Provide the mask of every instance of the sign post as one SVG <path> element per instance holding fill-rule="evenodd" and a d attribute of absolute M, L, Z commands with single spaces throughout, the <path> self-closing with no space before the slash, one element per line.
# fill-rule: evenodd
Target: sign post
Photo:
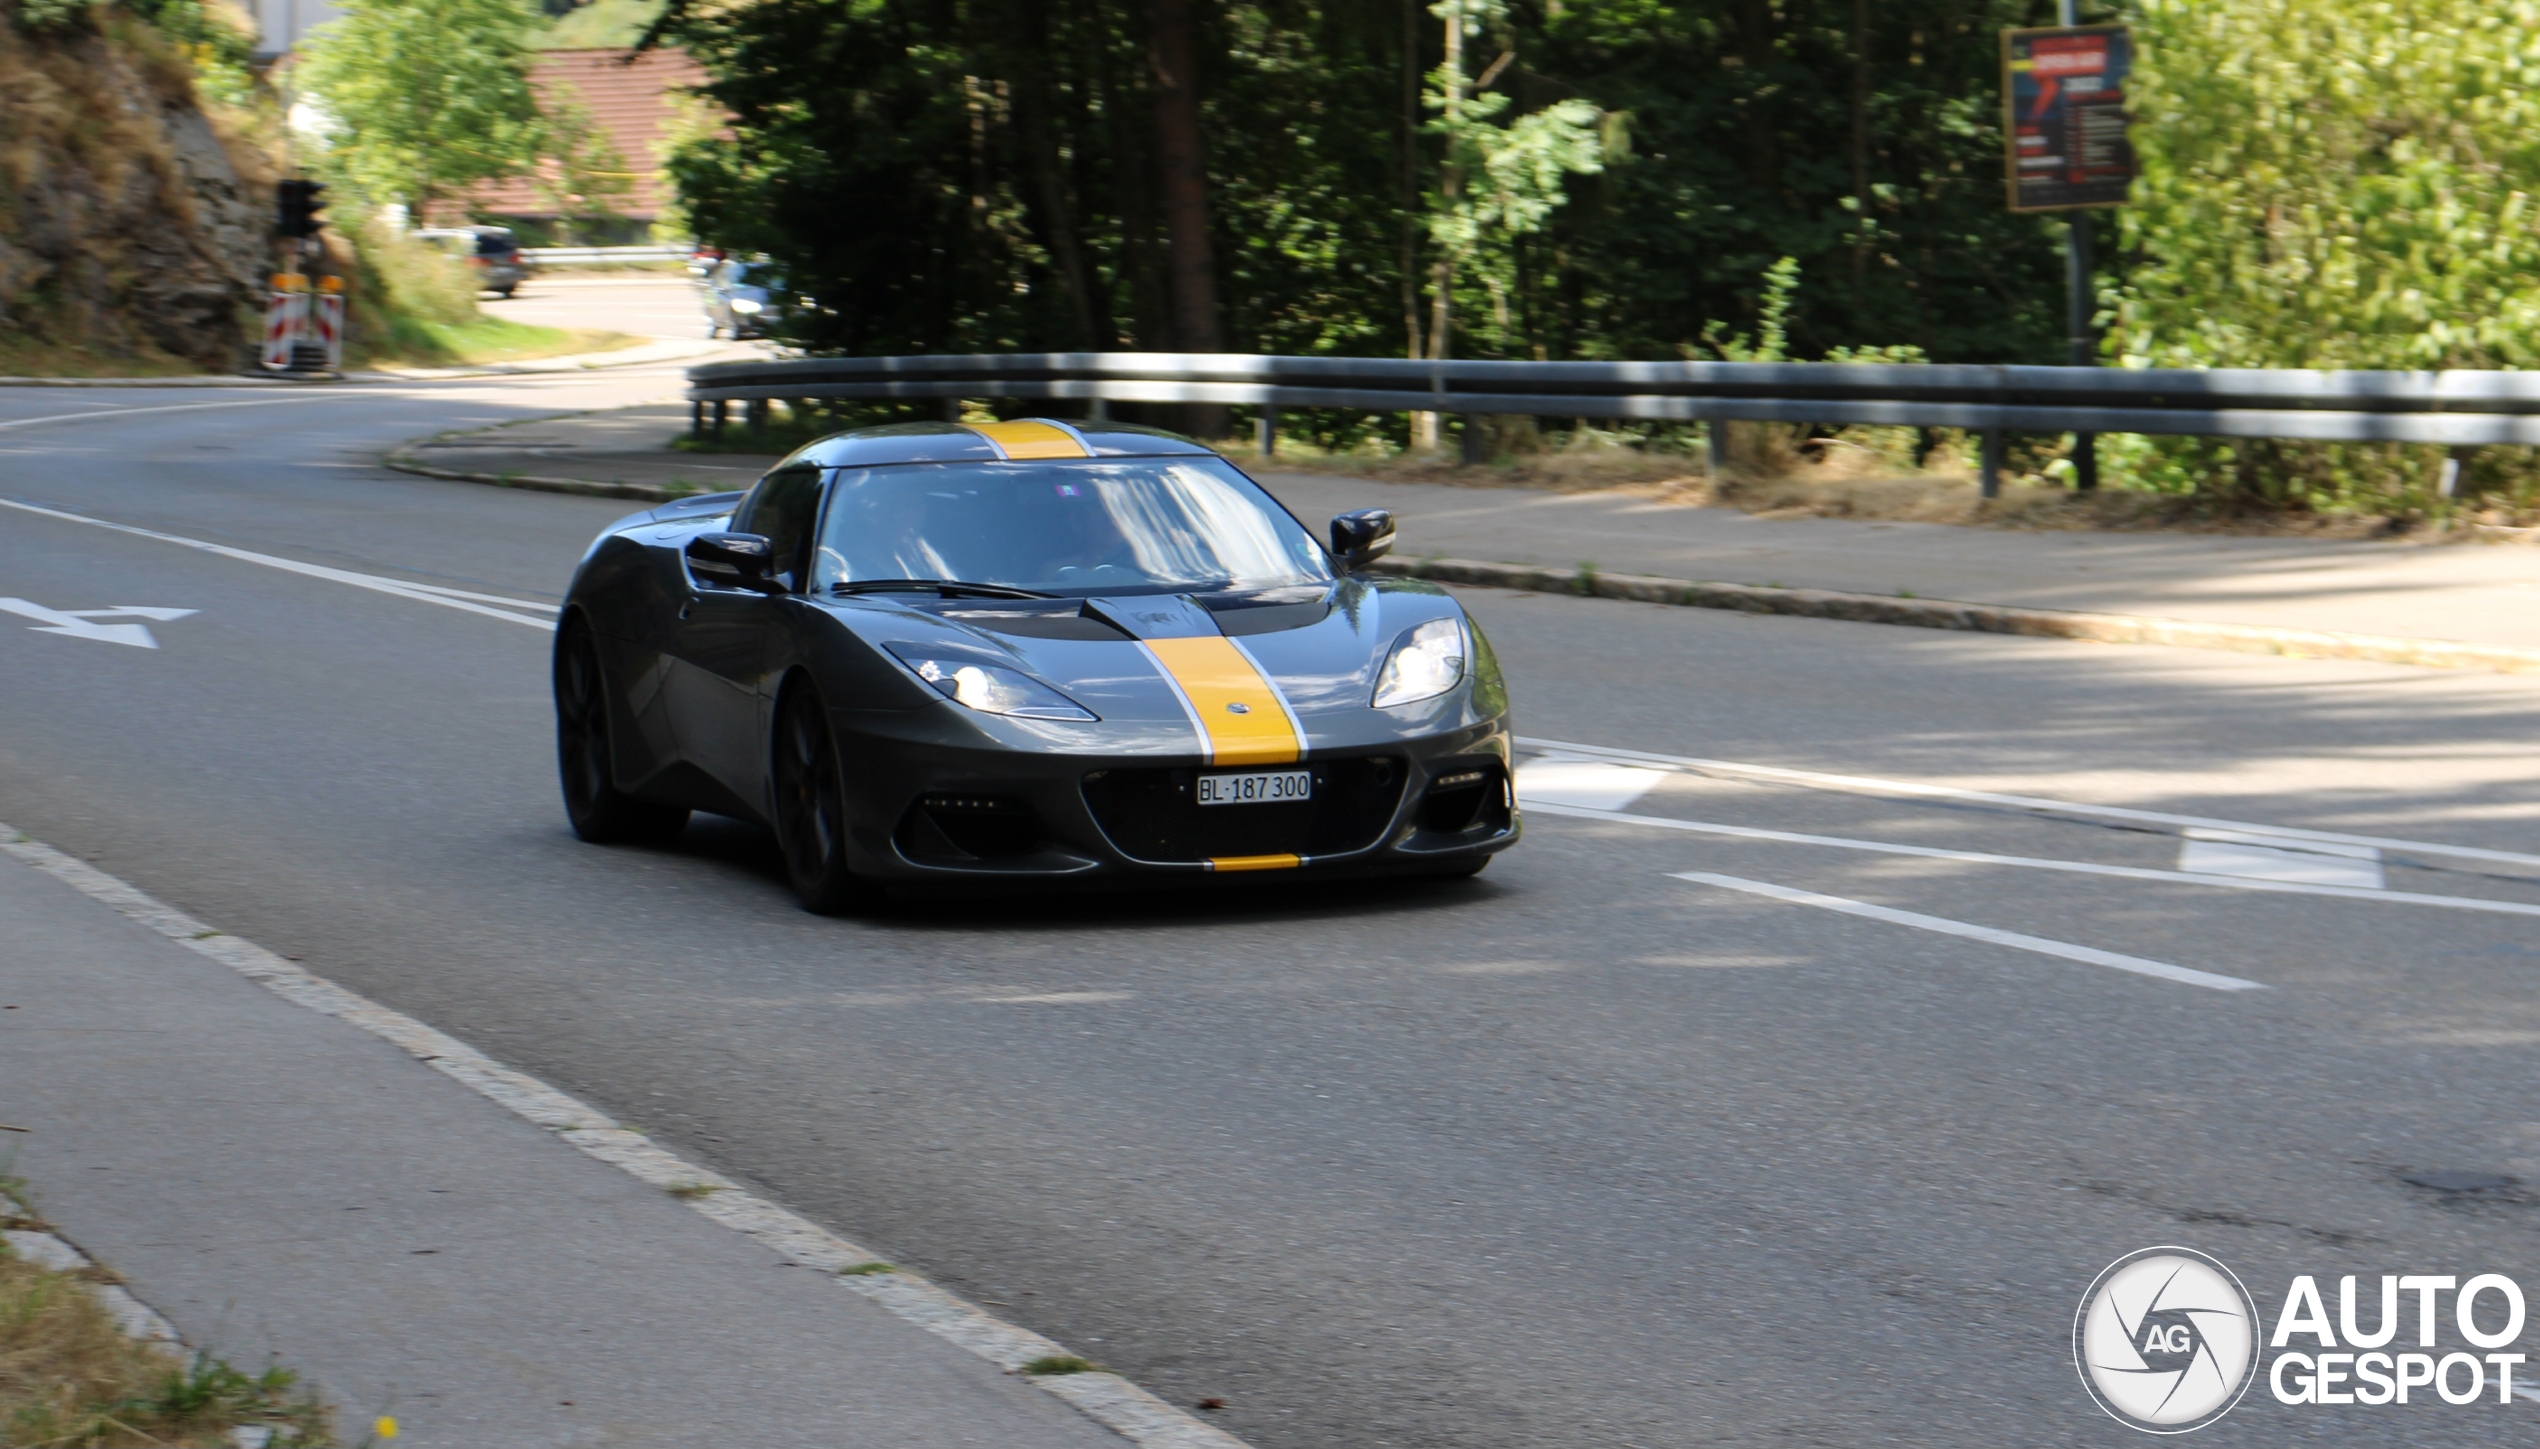
<path fill-rule="evenodd" d="M 2068 362 L 2075 367 L 2096 365 L 2090 210 L 2121 206 L 2137 170 L 2127 131 L 2125 87 L 2133 59 L 2130 31 L 2121 25 L 2075 26 L 2074 0 L 2059 0 L 2061 27 L 2002 31 L 2008 204 L 2012 211 L 2068 213 Z M 2095 434 L 2077 434 L 2073 456 L 2077 489 L 2096 489 Z"/>

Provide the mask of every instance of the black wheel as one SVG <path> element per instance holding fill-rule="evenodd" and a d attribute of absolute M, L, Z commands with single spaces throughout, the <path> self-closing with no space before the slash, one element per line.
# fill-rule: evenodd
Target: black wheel
<path fill-rule="evenodd" d="M 776 824 L 792 884 L 806 908 L 820 914 L 838 914 L 855 908 L 866 900 L 866 888 L 848 869 L 846 830 L 847 815 L 839 756 L 824 708 L 816 690 L 807 684 L 788 691 L 778 714 L 772 764 Z"/>
<path fill-rule="evenodd" d="M 606 688 L 598 651 L 588 626 L 577 621 L 567 624 L 557 644 L 554 673 L 560 779 L 569 822 L 579 838 L 591 843 L 664 842 L 676 837 L 688 819 L 688 809 L 639 800 L 620 791 L 614 784 Z"/>

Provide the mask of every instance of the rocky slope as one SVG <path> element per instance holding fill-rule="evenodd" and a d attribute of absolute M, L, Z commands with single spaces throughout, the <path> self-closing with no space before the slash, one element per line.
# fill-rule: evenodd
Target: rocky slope
<path fill-rule="evenodd" d="M 227 147 L 194 97 L 186 65 L 173 47 L 140 22 L 102 8 L 69 25 L 32 29 L 16 6 L 0 2 L 0 357 L 12 353 L 180 361 L 215 370 L 235 367 L 254 324 L 268 250 L 270 170 L 251 149 Z"/>

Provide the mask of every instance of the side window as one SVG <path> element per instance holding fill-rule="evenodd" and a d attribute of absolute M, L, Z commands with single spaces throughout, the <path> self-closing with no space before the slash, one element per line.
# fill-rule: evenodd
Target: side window
<path fill-rule="evenodd" d="M 803 590 L 821 494 L 821 471 L 814 467 L 792 467 L 769 474 L 758 483 L 735 519 L 735 530 L 769 537 L 780 580 L 793 592 Z"/>

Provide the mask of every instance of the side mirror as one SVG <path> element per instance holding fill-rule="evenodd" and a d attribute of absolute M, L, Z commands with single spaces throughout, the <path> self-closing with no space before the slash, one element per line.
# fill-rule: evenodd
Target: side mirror
<path fill-rule="evenodd" d="M 1339 514 L 1330 523 L 1331 551 L 1344 572 L 1360 569 L 1391 551 L 1395 534 L 1395 520 L 1389 509 L 1371 508 Z"/>
<path fill-rule="evenodd" d="M 776 594 L 785 592 L 784 586 L 775 578 L 775 564 L 771 541 L 762 535 L 729 532 L 702 534 L 692 539 L 684 549 L 688 567 L 699 583 L 709 587 Z"/>

